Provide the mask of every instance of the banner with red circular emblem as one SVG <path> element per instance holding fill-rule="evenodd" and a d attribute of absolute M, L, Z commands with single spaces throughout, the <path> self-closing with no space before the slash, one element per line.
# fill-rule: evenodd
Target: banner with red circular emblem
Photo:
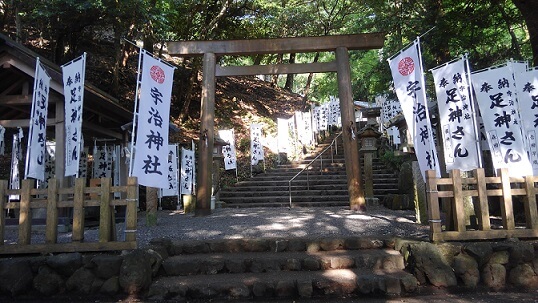
<path fill-rule="evenodd" d="M 133 162 L 132 175 L 138 177 L 139 184 L 158 188 L 162 188 L 168 185 L 168 153 L 169 117 L 174 68 L 155 58 L 150 54 L 142 50 L 142 62 L 140 90 L 136 136 Z"/>

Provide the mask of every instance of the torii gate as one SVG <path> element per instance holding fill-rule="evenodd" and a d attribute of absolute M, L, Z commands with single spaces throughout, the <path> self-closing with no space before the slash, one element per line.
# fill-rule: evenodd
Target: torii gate
<path fill-rule="evenodd" d="M 337 72 L 337 78 L 343 130 L 343 143 L 349 195 L 351 210 L 366 211 L 365 199 L 360 178 L 359 156 L 357 138 L 353 139 L 356 130 L 351 83 L 351 74 L 348 51 L 376 49 L 383 47 L 384 41 L 384 35 L 380 33 L 311 37 L 239 40 L 167 42 L 167 47 L 170 55 L 186 57 L 203 55 L 203 83 L 201 101 L 201 117 L 200 138 L 198 146 L 199 154 L 199 167 L 197 177 L 197 199 L 195 215 L 207 215 L 211 213 L 210 204 L 212 185 L 212 158 L 214 138 L 215 99 L 216 77 L 223 76 L 257 75 L 262 74 L 285 74 Z M 241 66 L 220 66 L 215 62 L 218 55 L 243 55 L 316 52 L 328 51 L 335 52 L 335 61 L 324 63 Z"/>

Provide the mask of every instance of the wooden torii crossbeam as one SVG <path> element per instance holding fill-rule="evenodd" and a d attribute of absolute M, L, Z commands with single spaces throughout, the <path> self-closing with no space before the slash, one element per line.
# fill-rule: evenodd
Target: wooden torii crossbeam
<path fill-rule="evenodd" d="M 348 51 L 378 49 L 384 46 L 384 34 L 378 33 L 361 34 L 311 37 L 239 40 L 167 42 L 167 47 L 170 55 L 187 57 L 198 56 L 203 56 L 203 81 L 201 103 L 201 117 L 200 138 L 198 147 L 199 153 L 199 170 L 197 182 L 197 194 L 196 215 L 206 215 L 211 213 L 210 204 L 212 185 L 212 157 L 214 136 L 215 98 L 216 76 L 235 76 L 244 75 L 337 72 L 337 76 L 343 131 L 343 140 L 348 189 L 351 209 L 364 211 L 366 207 L 360 176 L 359 155 L 356 135 L 356 130 L 351 83 L 351 74 Z M 222 55 L 241 55 L 291 53 L 324 52 L 328 51 L 335 52 L 336 61 L 325 63 L 268 65 L 244 66 L 230 66 L 222 67 L 217 65 L 216 57 Z"/>

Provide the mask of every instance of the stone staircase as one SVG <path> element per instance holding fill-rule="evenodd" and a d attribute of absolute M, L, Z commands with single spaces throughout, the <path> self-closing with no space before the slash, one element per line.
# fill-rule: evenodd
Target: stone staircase
<path fill-rule="evenodd" d="M 165 255 L 158 278 L 152 282 L 148 292 L 148 298 L 154 300 L 196 300 L 209 301 L 218 299 L 327 298 L 358 296 L 397 296 L 416 291 L 418 282 L 413 275 L 404 271 L 404 260 L 401 254 L 394 249 L 394 242 L 389 240 L 348 237 L 349 238 L 314 239 L 302 238 L 280 239 L 239 239 L 192 241 L 159 240 L 160 254 Z"/>
<path fill-rule="evenodd" d="M 347 187 L 347 181 L 342 143 L 340 138 L 337 150 L 333 148 L 333 156 L 330 149 L 319 158 L 304 172 L 295 179 L 291 184 L 292 207 L 310 207 L 345 206 L 349 205 L 349 197 Z M 329 136 L 324 143 L 318 145 L 314 152 L 301 160 L 286 164 L 279 165 L 275 168 L 255 176 L 248 180 L 237 183 L 235 186 L 221 189 L 219 199 L 224 202 L 225 207 L 290 207 L 289 181 L 326 148 L 330 146 L 334 136 Z M 397 175 L 392 171 L 386 168 L 378 159 L 374 159 L 373 167 L 374 197 L 382 201 L 385 194 L 398 194 L 398 184 Z"/>

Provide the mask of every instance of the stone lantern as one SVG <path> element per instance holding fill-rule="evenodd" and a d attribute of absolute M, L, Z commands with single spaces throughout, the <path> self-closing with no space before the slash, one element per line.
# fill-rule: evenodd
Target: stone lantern
<path fill-rule="evenodd" d="M 220 187 L 219 180 L 220 182 L 220 166 L 223 161 L 224 157 L 222 152 L 223 146 L 230 144 L 225 141 L 217 135 L 214 136 L 213 161 L 212 186 L 211 209 L 214 209 L 216 204 L 218 200 L 219 191 Z"/>
<path fill-rule="evenodd" d="M 370 199 L 374 198 L 373 189 L 373 160 L 374 156 L 377 152 L 377 142 L 382 133 L 377 130 L 377 124 L 368 124 L 357 132 L 360 139 L 361 145 L 359 152 L 362 152 L 364 156 L 364 167 L 363 176 L 365 180 L 365 197 Z"/>

